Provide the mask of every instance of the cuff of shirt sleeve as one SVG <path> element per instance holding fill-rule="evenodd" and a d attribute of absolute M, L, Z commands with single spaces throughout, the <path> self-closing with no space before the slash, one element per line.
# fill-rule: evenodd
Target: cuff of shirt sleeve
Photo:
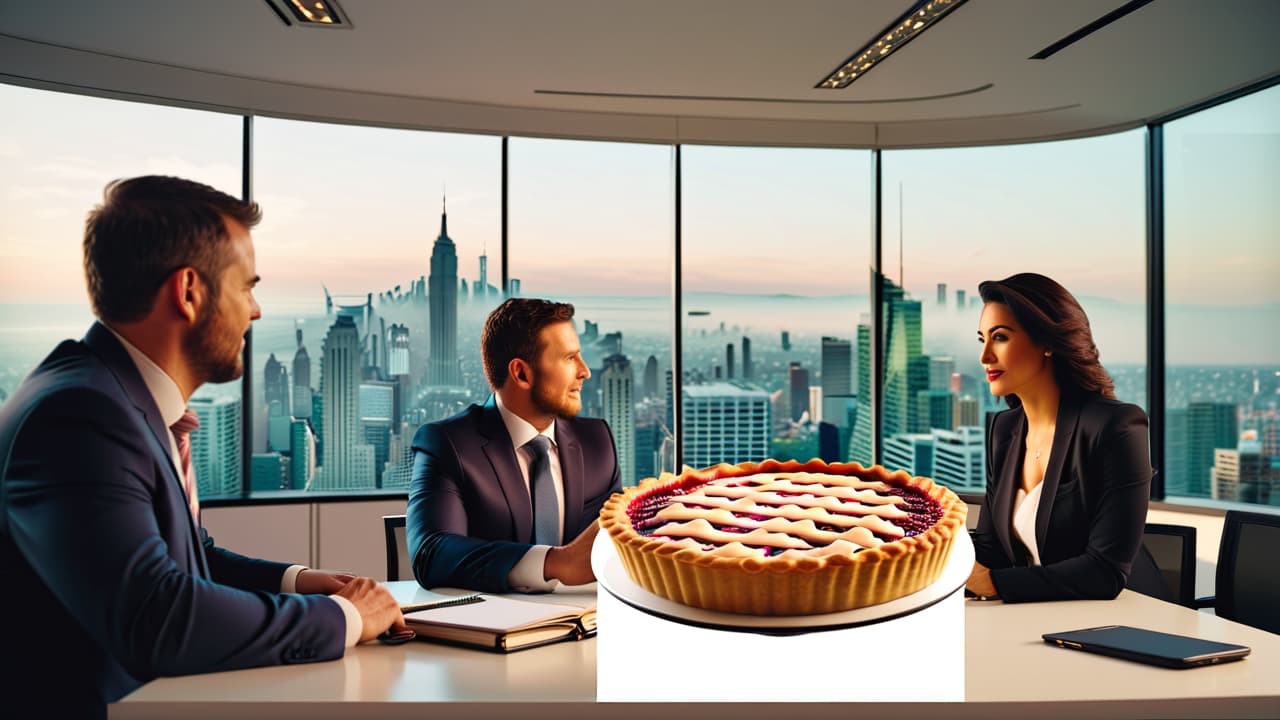
<path fill-rule="evenodd" d="M 281 581 L 281 593 L 292 593 L 296 592 L 296 580 L 301 571 L 308 569 L 306 566 L 298 565 L 292 565 L 286 569 Z"/>
<path fill-rule="evenodd" d="M 346 619 L 346 627 L 345 648 L 353 647 L 358 643 L 363 632 L 363 621 L 358 611 L 350 601 L 343 597 L 331 595 L 327 597 L 337 603 L 342 610 Z"/>
<path fill-rule="evenodd" d="M 512 589 L 521 592 L 552 592 L 561 585 L 560 581 L 553 579 L 548 581 L 544 579 L 545 558 L 551 546 L 541 545 L 535 545 L 529 549 L 517 564 L 513 567 L 508 576 L 508 583 Z"/>

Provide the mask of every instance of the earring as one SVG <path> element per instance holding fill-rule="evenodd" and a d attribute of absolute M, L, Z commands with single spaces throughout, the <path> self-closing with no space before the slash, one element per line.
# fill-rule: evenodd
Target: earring
<path fill-rule="evenodd" d="M 1052 352 L 1050 351 L 1045 351 L 1044 353 L 1044 357 L 1050 357 L 1052 356 Z"/>

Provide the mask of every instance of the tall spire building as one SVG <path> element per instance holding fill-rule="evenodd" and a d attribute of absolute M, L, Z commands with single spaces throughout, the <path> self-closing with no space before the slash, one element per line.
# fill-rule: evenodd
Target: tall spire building
<path fill-rule="evenodd" d="M 440 233 L 433 246 L 428 283 L 430 353 L 428 362 L 427 383 L 433 386 L 457 386 L 461 384 L 457 351 L 457 307 L 459 283 L 457 275 L 457 257 L 455 244 L 447 234 L 447 211 L 442 208 Z"/>
<path fill-rule="evenodd" d="M 293 417 L 305 419 L 312 417 L 313 393 L 310 383 L 311 362 L 303 341 L 302 328 L 296 328 L 296 335 L 297 349 L 293 361 Z"/>

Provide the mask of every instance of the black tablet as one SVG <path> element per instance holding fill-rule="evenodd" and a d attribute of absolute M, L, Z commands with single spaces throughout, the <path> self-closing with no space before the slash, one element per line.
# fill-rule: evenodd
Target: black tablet
<path fill-rule="evenodd" d="M 1252 651 L 1249 647 L 1119 625 L 1113 625 L 1065 632 L 1048 633 L 1041 636 L 1046 643 L 1062 647 L 1101 654 L 1169 668 L 1189 668 L 1240 660 Z"/>

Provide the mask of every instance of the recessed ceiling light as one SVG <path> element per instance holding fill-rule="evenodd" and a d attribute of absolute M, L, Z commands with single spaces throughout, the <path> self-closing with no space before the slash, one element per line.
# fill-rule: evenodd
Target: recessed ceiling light
<path fill-rule="evenodd" d="M 339 6 L 336 0 L 266 0 L 267 4 L 286 25 L 304 27 L 350 28 L 351 24 L 345 13 Z"/>
<path fill-rule="evenodd" d="M 863 76 L 873 66 L 883 61 L 909 41 L 927 29 L 967 0 L 920 0 L 878 35 L 874 37 L 814 87 L 818 89 L 840 89 L 846 87 L 858 78 Z"/>

